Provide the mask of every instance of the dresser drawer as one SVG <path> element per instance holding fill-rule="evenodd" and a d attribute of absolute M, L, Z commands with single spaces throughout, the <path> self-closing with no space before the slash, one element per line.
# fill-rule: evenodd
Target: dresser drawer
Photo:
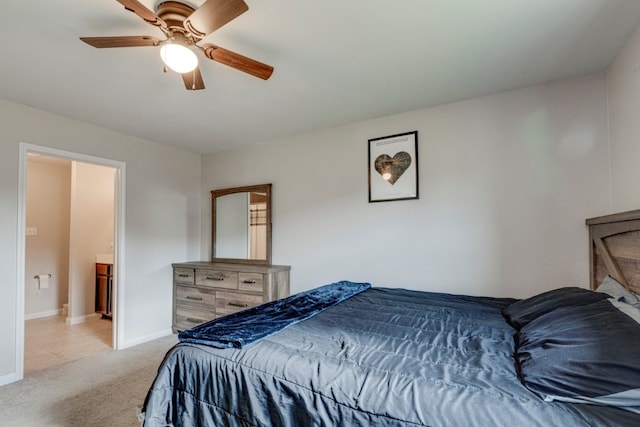
<path fill-rule="evenodd" d="M 238 275 L 238 289 L 252 292 L 263 293 L 263 274 L 257 273 L 249 273 L 239 272 Z"/>
<path fill-rule="evenodd" d="M 184 286 L 177 285 L 175 298 L 177 304 L 187 305 L 204 308 L 211 308 L 215 306 L 215 291 L 206 289 Z"/>
<path fill-rule="evenodd" d="M 214 312 L 195 308 L 177 305 L 176 307 L 175 320 L 175 328 L 179 330 L 185 330 L 206 322 L 215 318 L 216 316 Z"/>
<path fill-rule="evenodd" d="M 217 291 L 216 294 L 216 315 L 225 315 L 233 313 L 261 304 L 263 301 L 262 295 L 253 295 L 230 292 Z"/>
<path fill-rule="evenodd" d="M 194 279 L 195 275 L 193 269 L 183 268 L 174 268 L 174 283 L 178 284 L 182 284 L 193 285 L 195 281 Z"/>
<path fill-rule="evenodd" d="M 198 269 L 196 272 L 195 285 L 202 286 L 219 288 L 230 289 L 238 289 L 238 272 L 233 272 L 217 270 L 202 270 Z"/>

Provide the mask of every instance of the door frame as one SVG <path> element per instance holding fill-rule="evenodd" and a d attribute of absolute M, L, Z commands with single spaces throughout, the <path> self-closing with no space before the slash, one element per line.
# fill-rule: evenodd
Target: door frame
<path fill-rule="evenodd" d="M 124 347 L 125 311 L 124 293 L 125 285 L 124 275 L 125 269 L 125 187 L 126 166 L 124 162 L 36 145 L 28 143 L 20 142 L 19 147 L 18 211 L 17 264 L 16 344 L 16 381 L 24 378 L 25 290 L 26 211 L 26 179 L 28 154 L 33 153 L 53 157 L 114 168 L 114 232 L 113 313 L 112 340 L 113 348 L 117 350 Z"/>

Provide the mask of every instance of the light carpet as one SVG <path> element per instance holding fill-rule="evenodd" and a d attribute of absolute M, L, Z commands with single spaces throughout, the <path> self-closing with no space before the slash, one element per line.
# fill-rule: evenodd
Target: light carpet
<path fill-rule="evenodd" d="M 176 335 L 172 335 L 120 351 L 108 350 L 71 362 L 32 373 L 26 376 L 24 380 L 0 387 L 0 425 L 25 427 L 36 426 L 82 427 L 99 426 L 140 427 L 137 413 L 156 374 L 158 368 L 165 354 L 177 341 Z"/>

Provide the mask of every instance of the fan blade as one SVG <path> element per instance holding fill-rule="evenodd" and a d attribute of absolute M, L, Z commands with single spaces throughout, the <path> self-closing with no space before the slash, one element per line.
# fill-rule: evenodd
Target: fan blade
<path fill-rule="evenodd" d="M 226 24 L 248 10 L 247 4 L 242 0 L 208 0 L 192 13 L 184 22 L 184 27 L 198 37 L 202 38 Z"/>
<path fill-rule="evenodd" d="M 183 81 L 187 90 L 200 90 L 205 88 L 201 73 L 199 67 L 197 67 L 191 72 L 182 74 Z"/>
<path fill-rule="evenodd" d="M 147 22 L 155 26 L 161 27 L 166 29 L 167 27 L 166 23 L 154 13 L 141 3 L 136 0 L 116 0 L 121 4 L 125 7 L 124 8 L 134 13 L 141 18 Z"/>
<path fill-rule="evenodd" d="M 207 44 L 202 47 L 206 56 L 214 61 L 221 63 L 259 78 L 266 80 L 272 75 L 274 68 L 268 65 L 249 58 L 220 47 L 211 44 Z"/>
<path fill-rule="evenodd" d="M 160 40 L 151 36 L 112 36 L 108 37 L 82 37 L 79 39 L 90 45 L 97 48 L 131 47 L 144 46 L 157 46 L 160 42 Z"/>

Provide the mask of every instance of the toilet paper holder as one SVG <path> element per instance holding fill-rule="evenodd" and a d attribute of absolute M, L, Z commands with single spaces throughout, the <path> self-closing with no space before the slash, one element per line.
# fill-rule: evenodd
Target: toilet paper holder
<path fill-rule="evenodd" d="M 37 279 L 41 276 L 43 275 L 36 275 L 35 274 L 34 279 Z M 50 273 L 46 275 L 49 277 L 50 279 L 52 276 Z"/>

